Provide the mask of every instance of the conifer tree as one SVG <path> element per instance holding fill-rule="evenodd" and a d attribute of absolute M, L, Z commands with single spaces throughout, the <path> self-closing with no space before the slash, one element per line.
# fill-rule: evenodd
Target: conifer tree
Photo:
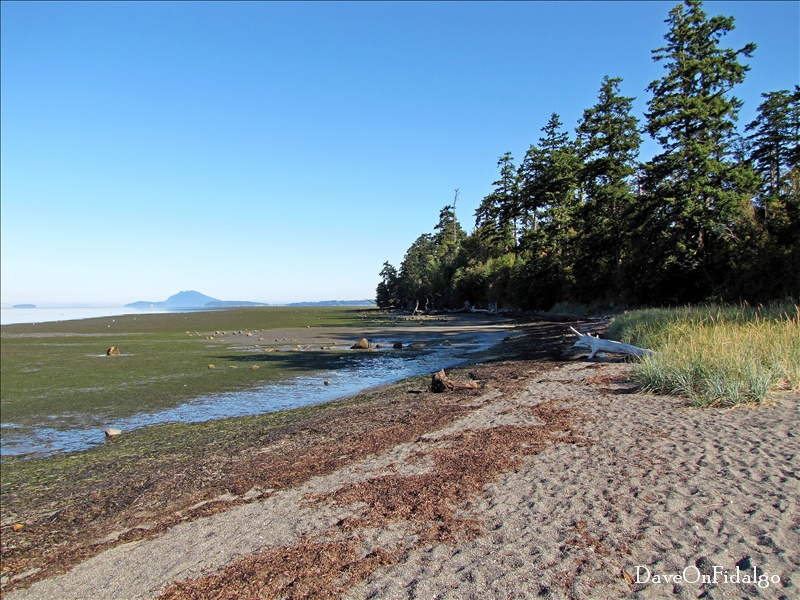
<path fill-rule="evenodd" d="M 400 285 L 400 279 L 396 269 L 389 262 L 385 262 L 380 273 L 381 280 L 376 289 L 376 303 L 379 308 L 383 308 L 398 307 L 402 306 L 402 301 Z"/>
<path fill-rule="evenodd" d="M 435 290 L 435 307 L 439 308 L 451 306 L 453 301 L 452 287 L 454 275 L 458 266 L 461 245 L 467 236 L 456 217 L 455 205 L 447 205 L 441 209 L 438 222 L 435 228 L 434 240 L 436 251 L 436 275 L 433 283 Z"/>
<path fill-rule="evenodd" d="M 521 243 L 526 264 L 520 266 L 516 272 L 516 301 L 526 308 L 549 308 L 555 302 L 562 299 L 572 276 L 572 263 L 570 252 L 575 232 L 574 221 L 578 204 L 578 176 L 580 165 L 575 143 L 570 141 L 568 132 L 563 131 L 559 115 L 553 112 L 537 144 L 531 146 L 520 169 L 521 185 L 521 205 L 525 211 L 527 226 Z"/>
<path fill-rule="evenodd" d="M 494 182 L 495 189 L 492 193 L 484 198 L 476 212 L 476 227 L 488 235 L 485 241 L 489 244 L 506 252 L 510 250 L 516 253 L 520 233 L 522 229 L 524 213 L 521 203 L 519 173 L 513 162 L 513 155 L 507 151 L 498 161 L 497 165 L 500 169 L 500 179 Z M 487 227 L 490 223 L 494 227 Z"/>
<path fill-rule="evenodd" d="M 735 226 L 742 219 L 752 178 L 747 166 L 732 159 L 735 138 L 735 125 L 742 102 L 730 94 L 733 88 L 744 80 L 749 67 L 740 63 L 740 58 L 752 56 L 756 45 L 750 43 L 738 50 L 722 48 L 719 40 L 734 28 L 734 18 L 721 16 L 707 18 L 699 0 L 686 0 L 670 11 L 665 46 L 654 51 L 654 60 L 665 62 L 666 74 L 647 87 L 653 96 L 648 105 L 646 131 L 662 145 L 663 151 L 647 165 L 644 185 L 649 205 L 640 217 L 642 239 L 651 244 L 645 253 L 649 264 L 640 264 L 640 272 L 649 290 L 639 290 L 652 301 L 701 299 L 719 291 L 720 281 L 717 275 L 726 271 L 728 250 L 737 242 Z"/>
<path fill-rule="evenodd" d="M 800 209 L 800 87 L 796 86 L 793 91 L 784 90 L 762 94 L 764 101 L 759 105 L 757 118 L 747 126 L 750 155 L 760 180 L 759 192 L 755 199 L 761 235 L 756 244 L 756 251 L 750 253 L 748 264 L 744 265 L 744 276 L 740 278 L 741 296 L 759 300 L 800 296 Z"/>
<path fill-rule="evenodd" d="M 433 228 L 436 232 L 434 239 L 437 249 L 437 260 L 440 262 L 454 262 L 458 248 L 466 236 L 466 234 L 456 218 L 455 210 L 453 205 L 447 205 L 440 210 L 438 224 Z"/>
<path fill-rule="evenodd" d="M 521 167 L 522 206 L 529 217 L 528 221 L 536 231 L 541 227 L 546 230 L 549 244 L 558 245 L 566 235 L 577 200 L 577 177 L 579 166 L 579 160 L 574 143 L 570 141 L 568 132 L 562 130 L 563 125 L 558 114 L 553 113 L 547 123 L 542 129 L 543 134 L 538 141 L 538 145 L 531 146 Z"/>
<path fill-rule="evenodd" d="M 563 300 L 624 302 L 633 305 L 703 300 L 709 297 L 758 301 L 800 295 L 800 125 L 800 87 L 766 94 L 745 139 L 735 129 L 742 102 L 731 94 L 750 69 L 740 61 L 753 56 L 754 43 L 735 50 L 722 47 L 722 38 L 734 29 L 733 17 L 706 17 L 700 0 L 685 0 L 670 10 L 664 46 L 653 51 L 654 61 L 663 62 L 665 76 L 652 82 L 644 130 L 662 146 L 660 152 L 644 166 L 637 163 L 640 140 L 636 119 L 631 115 L 632 98 L 619 95 L 620 79 L 604 78 L 596 104 L 585 112 L 571 141 L 555 112 L 517 168 L 510 152 L 499 158 L 500 178 L 478 208 L 474 232 L 467 236 L 456 222 L 454 206 L 443 208 L 434 234 L 421 235 L 409 249 L 398 273 L 386 262 L 377 294 L 390 305 L 394 289 L 401 305 L 434 308 L 463 301 L 541 309 Z"/>
<path fill-rule="evenodd" d="M 402 303 L 409 308 L 413 308 L 415 312 L 421 307 L 426 310 L 433 307 L 433 302 L 437 294 L 436 283 L 437 274 L 436 243 L 433 234 L 421 234 L 407 251 L 400 268 L 400 286 Z"/>
<path fill-rule="evenodd" d="M 623 262 L 630 240 L 628 235 L 630 214 L 635 198 L 632 181 L 638 170 L 637 159 L 641 141 L 638 129 L 638 120 L 631 114 L 633 98 L 620 96 L 619 91 L 620 79 L 606 76 L 603 80 L 596 105 L 584 111 L 582 120 L 576 130 L 579 137 L 582 162 L 580 177 L 583 199 L 578 216 L 575 258 L 575 299 L 582 302 L 619 299 Z"/>
<path fill-rule="evenodd" d="M 747 138 L 751 145 L 751 157 L 761 178 L 760 194 L 758 203 L 764 226 L 769 231 L 772 221 L 778 220 L 777 225 L 784 223 L 793 215 L 786 213 L 796 211 L 800 201 L 798 197 L 799 191 L 796 184 L 797 170 L 800 165 L 800 86 L 795 86 L 794 91 L 784 90 L 762 94 L 763 102 L 759 105 L 757 118 L 745 128 L 751 133 Z"/>

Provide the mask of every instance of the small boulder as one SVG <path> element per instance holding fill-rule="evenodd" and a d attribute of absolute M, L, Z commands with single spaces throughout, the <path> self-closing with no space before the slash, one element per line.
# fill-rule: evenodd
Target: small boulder
<path fill-rule="evenodd" d="M 393 344 L 393 348 L 396 349 L 402 349 L 403 347 L 403 343 L 401 342 L 396 342 Z"/>
<path fill-rule="evenodd" d="M 112 428 L 110 428 L 105 430 L 104 434 L 108 438 L 116 437 L 122 434 L 122 431 L 118 429 Z"/>
<path fill-rule="evenodd" d="M 362 338 L 362 339 L 352 346 L 351 349 L 369 349 L 369 342 L 366 338 Z"/>

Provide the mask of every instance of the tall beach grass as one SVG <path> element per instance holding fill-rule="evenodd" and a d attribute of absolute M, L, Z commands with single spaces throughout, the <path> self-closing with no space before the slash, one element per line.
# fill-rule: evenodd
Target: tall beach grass
<path fill-rule="evenodd" d="M 685 396 L 696 406 L 733 406 L 745 403 L 761 403 L 777 390 L 800 390 L 800 305 L 793 302 L 782 302 L 767 306 L 733 305 L 688 306 L 679 308 L 638 310 L 616 317 L 608 335 L 623 342 L 657 350 L 656 354 L 644 357 L 636 369 L 636 376 L 646 388 L 658 392 Z"/>

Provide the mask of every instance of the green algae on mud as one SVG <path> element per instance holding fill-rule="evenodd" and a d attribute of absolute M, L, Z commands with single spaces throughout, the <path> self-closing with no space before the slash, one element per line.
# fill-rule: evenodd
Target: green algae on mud
<path fill-rule="evenodd" d="M 60 572 L 79 561 L 117 543 L 152 536 L 177 523 L 229 508 L 231 495 L 240 499 L 250 489 L 259 497 L 346 464 L 393 442 L 392 433 L 418 418 L 417 411 L 428 379 L 421 376 L 347 399 L 280 412 L 197 423 L 167 423 L 137 430 L 86 451 L 29 459 L 11 457 L 4 462 L 0 493 L 2 500 L 2 573 L 26 573 L 25 583 Z M 438 402 L 435 410 L 446 417 L 451 413 Z M 340 451 L 343 446 L 352 446 L 359 451 Z M 22 524 L 20 531 L 11 530 L 15 523 Z M 412 431 L 406 436 L 417 437 L 419 432 Z M 117 530 L 119 537 L 108 535 Z"/>
<path fill-rule="evenodd" d="M 200 395 L 242 390 L 299 374 L 326 369 L 336 357 L 323 343 L 311 351 L 297 352 L 292 339 L 277 337 L 275 333 L 304 328 L 311 336 L 318 331 L 324 341 L 329 336 L 378 324 L 386 320 L 386 314 L 376 310 L 333 307 L 260 307 L 184 313 L 131 315 L 49 323 L 8 325 L 2 327 L 0 371 L 2 385 L 0 422 L 27 425 L 39 424 L 44 419 L 70 419 L 78 415 L 126 416 L 140 412 L 172 407 Z M 121 356 L 105 356 L 111 345 L 119 347 Z M 260 355 L 257 363 L 247 364 L 246 358 Z"/>
<path fill-rule="evenodd" d="M 93 448 L 79 452 L 53 455 L 31 460 L 25 457 L 7 457 L 3 463 L 2 492 L 5 505 L 13 489 L 13 496 L 25 497 L 25 504 L 45 503 L 46 496 L 54 486 L 58 487 L 62 496 L 77 494 L 87 485 L 102 485 L 103 480 L 118 481 L 122 476 L 120 470 L 137 472 L 175 470 L 177 465 L 195 463 L 200 459 L 222 452 L 228 456 L 244 449 L 265 445 L 278 436 L 285 435 L 300 427 L 312 417 L 335 418 L 342 410 L 369 404 L 393 396 L 421 390 L 427 385 L 427 376 L 417 376 L 384 388 L 337 401 L 264 414 L 192 423 L 164 423 L 135 430 Z"/>
<path fill-rule="evenodd" d="M 36 325 L 16 325 L 2 327 L 2 425 L 4 432 L 3 454 L 62 452 L 87 447 L 76 438 L 111 427 L 129 430 L 169 420 L 189 421 L 226 417 L 299 406 L 308 402 L 329 401 L 428 370 L 437 371 L 444 363 L 457 364 L 499 342 L 515 326 L 510 319 L 479 315 L 407 316 L 375 309 L 329 308 L 266 308 L 173 314 L 135 315 Z M 318 380 L 321 388 L 323 371 L 335 384 L 319 394 L 308 387 Z M 354 342 L 367 337 L 373 342 L 367 350 L 352 350 Z M 114 356 L 105 355 L 113 346 Z"/>

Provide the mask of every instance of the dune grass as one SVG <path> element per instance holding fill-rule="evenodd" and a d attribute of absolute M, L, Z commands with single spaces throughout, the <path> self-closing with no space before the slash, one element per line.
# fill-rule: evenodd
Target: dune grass
<path fill-rule="evenodd" d="M 791 301 L 766 306 L 734 305 L 687 306 L 679 308 L 638 310 L 626 313 L 614 319 L 609 334 L 611 338 L 656 350 L 657 354 L 644 357 L 636 368 L 636 376 L 649 390 L 684 396 L 695 406 L 734 406 L 747 403 L 761 403 L 777 390 L 800 390 L 800 306 Z"/>

